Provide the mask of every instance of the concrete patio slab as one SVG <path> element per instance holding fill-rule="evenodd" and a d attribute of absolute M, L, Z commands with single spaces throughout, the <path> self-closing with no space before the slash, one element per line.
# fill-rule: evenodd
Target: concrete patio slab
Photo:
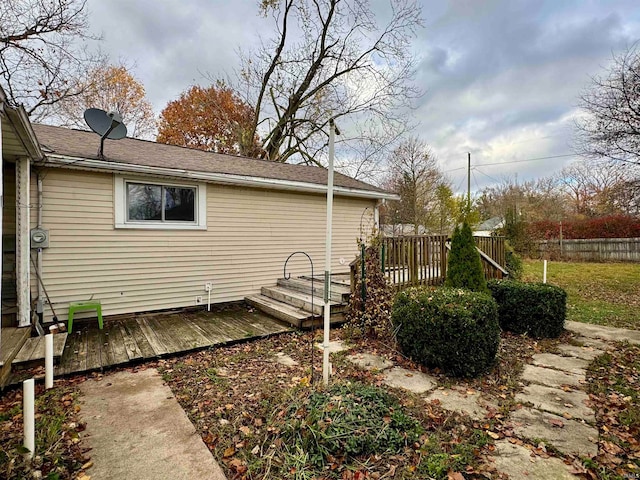
<path fill-rule="evenodd" d="M 291 357 L 281 352 L 275 354 L 275 359 L 274 357 L 275 362 L 284 366 L 295 366 L 299 365 L 299 363 Z"/>
<path fill-rule="evenodd" d="M 580 335 L 576 335 L 573 339 L 574 340 L 581 343 L 583 346 L 598 349 L 604 351 L 610 350 L 613 346 L 613 344 L 600 339 L 588 337 Z"/>
<path fill-rule="evenodd" d="M 567 345 L 563 344 L 558 347 L 558 349 L 562 354 L 571 356 L 585 360 L 591 362 L 595 358 L 603 354 L 604 352 L 603 350 L 589 346 L 582 346 Z"/>
<path fill-rule="evenodd" d="M 461 412 L 476 420 L 484 418 L 487 413 L 487 406 L 492 406 L 497 409 L 497 405 L 493 405 L 482 398 L 479 392 L 470 393 L 449 389 L 437 389 L 425 399 L 428 401 L 438 400 L 443 408 L 447 410 Z"/>
<path fill-rule="evenodd" d="M 533 356 L 532 362 L 534 365 L 562 370 L 573 374 L 584 375 L 589 362 L 580 358 L 572 357 L 565 357 L 558 355 L 547 353 L 541 353 Z"/>
<path fill-rule="evenodd" d="M 82 440 L 91 447 L 91 459 L 94 465 L 87 473 L 94 479 L 105 480 L 153 480 L 169 478 L 176 480 L 204 479 L 209 480 L 226 480 L 226 477 L 173 395 L 169 387 L 163 384 L 161 377 L 155 369 L 150 368 L 136 373 L 120 372 L 103 377 L 101 381 L 89 380 L 81 385 L 83 405 L 80 414 L 87 426 Z"/>
<path fill-rule="evenodd" d="M 351 362 L 356 365 L 364 369 L 369 370 L 376 370 L 381 371 L 389 368 L 393 366 L 393 362 L 390 361 L 380 356 L 367 353 L 357 353 L 359 354 L 350 355 L 346 358 Z"/>
<path fill-rule="evenodd" d="M 586 405 L 586 402 L 589 398 L 587 394 L 581 391 L 572 391 L 566 392 L 560 389 L 543 386 L 543 385 L 532 384 L 524 388 L 524 391 L 515 396 L 515 400 L 519 402 L 531 402 L 536 409 L 549 411 L 560 415 L 567 414 L 574 418 L 580 418 L 591 423 L 595 423 L 595 416 L 593 410 Z"/>
<path fill-rule="evenodd" d="M 329 341 L 329 353 L 331 354 L 349 350 L 351 348 L 342 341 L 340 340 Z M 322 351 L 324 348 L 322 342 L 318 342 L 320 343 L 316 343 L 316 348 Z"/>
<path fill-rule="evenodd" d="M 502 440 L 495 443 L 496 449 L 494 456 L 497 469 L 502 472 L 508 474 L 510 479 L 523 479 L 528 478 L 538 480 L 570 480 L 579 478 L 569 472 L 569 466 L 565 465 L 563 461 L 557 458 L 543 458 L 536 456 L 532 456 L 532 452 L 528 449 L 522 446 L 512 444 L 506 440 Z"/>
<path fill-rule="evenodd" d="M 602 339 L 608 341 L 627 341 L 632 344 L 640 344 L 640 330 L 623 329 L 590 324 L 578 322 L 568 321 L 565 324 L 565 328 L 586 337 Z"/>
<path fill-rule="evenodd" d="M 577 375 L 539 366 L 531 365 L 527 364 L 524 369 L 521 379 L 530 382 L 537 383 L 553 387 L 561 387 L 562 385 L 579 386 L 581 382 L 581 380 L 584 381 L 584 375 Z"/>
<path fill-rule="evenodd" d="M 513 413 L 511 417 L 516 435 L 531 439 L 542 439 L 547 441 L 564 453 L 572 453 L 592 457 L 596 455 L 598 449 L 597 445 L 598 433 L 597 429 L 577 421 L 566 419 L 560 416 L 534 409 L 523 408 Z"/>
<path fill-rule="evenodd" d="M 399 367 L 395 367 L 384 372 L 384 382 L 388 385 L 395 388 L 402 388 L 409 391 L 420 394 L 432 389 L 436 387 L 436 378 L 418 371 L 409 370 Z"/>

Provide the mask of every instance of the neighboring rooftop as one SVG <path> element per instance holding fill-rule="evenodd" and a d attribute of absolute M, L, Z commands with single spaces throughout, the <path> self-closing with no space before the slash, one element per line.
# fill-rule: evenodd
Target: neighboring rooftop
<path fill-rule="evenodd" d="M 327 185 L 327 170 L 319 167 L 283 163 L 266 160 L 210 152 L 130 138 L 119 140 L 105 140 L 104 153 L 104 160 L 108 162 L 218 174 L 234 175 Z M 34 124 L 33 128 L 45 154 L 52 156 L 56 155 L 68 157 L 98 160 L 97 153 L 100 141 L 99 136 L 92 132 L 46 125 Z M 390 195 L 384 190 L 336 172 L 334 176 L 334 184 L 339 187 L 374 192 Z"/>

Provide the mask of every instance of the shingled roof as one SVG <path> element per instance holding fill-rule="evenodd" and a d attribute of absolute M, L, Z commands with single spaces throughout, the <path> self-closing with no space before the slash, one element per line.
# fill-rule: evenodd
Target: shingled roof
<path fill-rule="evenodd" d="M 240 176 L 298 182 L 320 185 L 327 185 L 327 170 L 319 167 L 281 163 L 272 161 L 210 152 L 130 138 L 125 138 L 117 141 L 106 139 L 104 147 L 104 163 L 124 164 L 171 169 L 177 169 L 204 173 Z M 97 153 L 100 141 L 99 137 L 93 132 L 46 125 L 34 124 L 33 128 L 45 154 L 49 156 L 60 156 L 98 160 Z M 378 192 L 383 196 L 388 196 L 388 192 L 366 183 L 336 172 L 334 176 L 334 186 L 369 192 Z"/>

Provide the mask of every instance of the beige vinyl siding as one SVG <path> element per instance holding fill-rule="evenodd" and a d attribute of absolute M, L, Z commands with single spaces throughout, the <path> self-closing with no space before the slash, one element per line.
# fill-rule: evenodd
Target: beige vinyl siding
<path fill-rule="evenodd" d="M 16 229 L 15 220 L 16 222 L 16 190 L 15 163 L 5 163 L 3 173 L 3 194 L 2 229 L 3 235 L 15 235 Z M 14 241 L 12 245 L 16 245 Z"/>
<path fill-rule="evenodd" d="M 50 247 L 44 251 L 43 278 L 59 319 L 66 319 L 68 302 L 93 298 L 102 300 L 104 315 L 156 310 L 195 305 L 195 297 L 201 295 L 206 303 L 205 282 L 213 282 L 212 303 L 240 300 L 264 286 L 273 284 L 282 274 L 283 263 L 288 255 L 297 250 L 304 250 L 313 258 L 316 275 L 324 272 L 325 196 L 298 193 L 207 184 L 207 230 L 142 230 L 114 228 L 114 180 L 111 174 L 49 168 L 44 176 L 43 225 L 50 230 Z M 359 234 L 361 214 L 369 206 L 365 219 L 373 215 L 374 201 L 342 197 L 335 197 L 334 205 L 332 271 L 346 272 L 357 251 L 356 240 Z M 300 256 L 290 261 L 292 274 L 310 274 L 307 258 Z M 35 208 L 32 212 L 32 223 L 35 224 Z M 31 285 L 35 292 L 36 285 L 34 277 Z"/>

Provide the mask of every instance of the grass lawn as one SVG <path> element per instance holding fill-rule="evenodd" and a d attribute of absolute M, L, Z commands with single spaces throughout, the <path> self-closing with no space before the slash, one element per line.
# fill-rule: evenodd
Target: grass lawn
<path fill-rule="evenodd" d="M 640 316 L 638 312 L 640 305 L 640 264 L 619 263 L 548 262 L 547 281 L 566 289 L 568 296 L 567 320 L 634 329 L 640 329 Z M 524 281 L 542 281 L 543 264 L 542 260 L 524 260 Z"/>

